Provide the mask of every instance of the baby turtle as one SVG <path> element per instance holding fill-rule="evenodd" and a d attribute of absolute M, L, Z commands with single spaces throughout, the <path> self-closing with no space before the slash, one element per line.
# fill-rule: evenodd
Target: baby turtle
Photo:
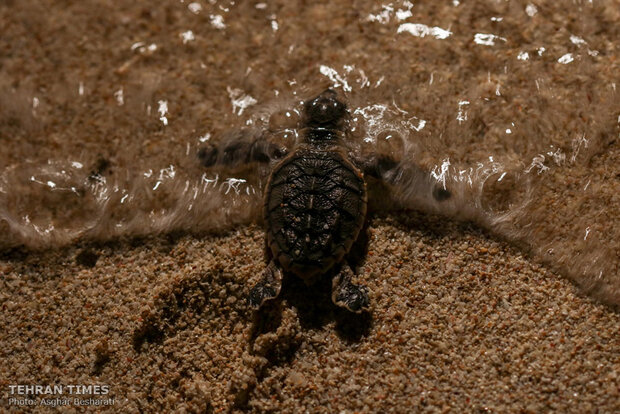
<path fill-rule="evenodd" d="M 303 141 L 291 153 L 261 137 L 231 140 L 223 149 L 213 146 L 204 148 L 198 153 L 203 165 L 227 164 L 231 165 L 243 162 L 279 160 L 271 172 L 265 189 L 264 216 L 269 262 L 260 281 L 250 290 L 249 303 L 256 310 L 266 302 L 279 296 L 284 272 L 297 276 L 310 285 L 319 277 L 328 273 L 332 274 L 332 302 L 357 314 L 369 308 L 368 288 L 352 283 L 354 273 L 346 259 L 364 225 L 367 209 L 367 191 L 364 174 L 381 179 L 385 172 L 396 167 L 398 163 L 387 156 L 375 155 L 365 157 L 357 156 L 345 146 L 345 132 L 348 113 L 346 105 L 339 99 L 335 91 L 329 89 L 304 103 L 302 113 Z M 437 199 L 448 194 L 444 191 Z"/>

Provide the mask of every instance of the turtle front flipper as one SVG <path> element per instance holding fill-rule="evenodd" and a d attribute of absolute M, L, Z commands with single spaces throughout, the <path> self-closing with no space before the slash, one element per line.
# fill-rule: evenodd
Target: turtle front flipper
<path fill-rule="evenodd" d="M 441 182 L 433 178 L 430 171 L 426 171 L 421 167 L 415 163 L 410 161 L 400 161 L 390 155 L 380 154 L 373 154 L 362 156 L 354 154 L 350 154 L 356 166 L 366 175 L 383 181 L 389 184 L 399 187 L 406 188 L 406 192 L 410 194 L 421 195 L 429 194 L 433 196 L 434 201 L 441 202 L 450 199 L 452 195 L 451 191 Z"/>
<path fill-rule="evenodd" d="M 200 163 L 205 167 L 220 166 L 226 166 L 233 167 L 254 162 L 261 163 L 267 163 L 281 158 L 289 152 L 284 146 L 268 141 L 260 131 L 249 129 L 242 129 L 242 130 L 231 132 L 220 138 L 218 144 L 208 143 L 198 151 L 198 156 Z"/>
<path fill-rule="evenodd" d="M 257 310 L 267 301 L 276 298 L 280 292 L 282 284 L 282 272 L 272 259 L 264 272 L 261 280 L 251 289 L 248 297 L 248 301 L 251 308 Z"/>
<path fill-rule="evenodd" d="M 344 263 L 339 273 L 334 276 L 332 283 L 332 300 L 335 305 L 345 308 L 351 312 L 360 313 L 363 311 L 368 310 L 370 302 L 366 287 L 355 285 L 351 280 L 354 274 L 349 265 Z"/>

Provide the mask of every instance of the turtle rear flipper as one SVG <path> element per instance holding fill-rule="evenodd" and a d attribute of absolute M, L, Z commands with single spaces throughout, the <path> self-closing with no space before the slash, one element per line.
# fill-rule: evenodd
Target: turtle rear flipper
<path fill-rule="evenodd" d="M 282 272 L 272 259 L 264 272 L 261 280 L 251 289 L 248 297 L 248 301 L 251 308 L 257 310 L 267 301 L 276 298 L 280 292 L 282 284 Z"/>
<path fill-rule="evenodd" d="M 353 272 L 349 266 L 350 265 L 344 264 L 338 274 L 334 276 L 332 283 L 332 300 L 335 305 L 345 308 L 351 312 L 358 313 L 368 310 L 370 302 L 366 287 L 356 285 L 351 281 L 353 274 Z"/>

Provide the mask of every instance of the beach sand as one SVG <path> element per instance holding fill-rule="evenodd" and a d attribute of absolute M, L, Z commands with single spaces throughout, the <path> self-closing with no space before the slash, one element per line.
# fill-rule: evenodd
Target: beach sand
<path fill-rule="evenodd" d="M 618 211 L 618 104 L 611 84 L 619 82 L 620 3 L 616 1 L 499 4 L 485 1 L 381 5 L 364 1 L 345 5 L 294 3 L 162 2 L 42 1 L 0 3 L 0 161 L 3 170 L 49 159 L 108 160 L 100 170 L 124 171 L 132 162 L 155 166 L 186 162 L 185 147 L 194 154 L 200 137 L 243 125 L 244 115 L 231 103 L 236 87 L 261 103 L 273 101 L 276 89 L 287 95 L 348 80 L 352 84 L 351 107 L 389 101 L 429 122 L 420 134 L 426 159 L 439 163 L 444 156 L 465 164 L 493 155 L 526 168 L 532 156 L 554 145 L 570 158 L 573 138 L 587 132 L 589 146 L 575 162 L 548 164 L 547 181 L 536 187 L 537 204 L 530 211 L 535 232 L 489 231 L 471 222 L 400 207 L 368 217 L 368 250 L 357 273 L 359 282 L 370 289 L 371 311 L 356 316 L 331 304 L 329 279 L 307 287 L 297 279 L 286 280 L 280 297 L 255 314 L 247 306 L 246 295 L 265 267 L 263 228 L 244 219 L 221 227 L 196 221 L 197 232 L 128 233 L 121 236 L 40 243 L 0 220 L 0 296 L 1 410 L 10 412 L 49 411 L 41 400 L 61 395 L 11 394 L 12 385 L 62 385 L 68 398 L 68 385 L 107 385 L 109 393 L 88 396 L 101 403 L 113 397 L 113 405 L 90 407 L 101 412 L 564 412 L 620 412 L 620 315 L 614 305 L 620 304 L 620 215 Z M 3 187 L 2 200 L 42 210 L 50 206 Z M 499 100 L 486 107 L 471 100 L 468 120 L 457 122 L 458 101 L 473 96 Z M 424 37 L 395 32 L 404 22 L 423 22 L 429 31 Z M 476 33 L 495 33 L 497 46 L 474 43 Z M 345 79 L 335 80 L 321 74 L 320 64 L 338 69 Z M 34 398 L 37 407 L 8 404 L 12 398 Z M 434 135 L 444 118 L 452 120 L 441 139 Z M 157 110 L 160 100 L 167 100 L 166 126 Z M 580 269 L 605 269 L 603 281 Z M 74 403 L 55 410 L 82 412 Z M 433 26 L 453 32 L 446 41 Z M 360 78 L 363 73 L 375 87 L 370 90 Z M 500 199 L 503 187 L 485 195 Z M 569 53 L 574 62 L 557 62 Z M 345 77 L 347 63 L 356 68 Z"/>
<path fill-rule="evenodd" d="M 330 304 L 329 286 L 322 285 L 310 290 L 297 281 L 284 286 L 283 298 L 254 317 L 243 299 L 263 268 L 263 232 L 256 227 L 244 228 L 222 237 L 143 240 L 96 247 L 78 246 L 53 252 L 25 256 L 16 254 L 3 260 L 2 365 L 0 369 L 6 399 L 7 384 L 108 384 L 116 401 L 112 411 L 131 412 L 254 410 L 296 412 L 480 411 L 541 412 L 616 412 L 619 408 L 619 315 L 579 294 L 570 282 L 525 258 L 519 252 L 470 227 L 414 213 L 372 221 L 368 256 L 359 277 L 371 290 L 372 310 L 361 316 L 347 313 Z M 80 265 L 76 258 L 88 251 L 97 258 L 95 267 Z"/>

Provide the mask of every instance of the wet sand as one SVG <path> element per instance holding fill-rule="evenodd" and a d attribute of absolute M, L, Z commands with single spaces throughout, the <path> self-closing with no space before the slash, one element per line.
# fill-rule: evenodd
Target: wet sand
<path fill-rule="evenodd" d="M 576 163 L 551 167 L 532 215 L 539 243 L 528 249 L 514 233 L 490 234 L 474 225 L 406 209 L 370 217 L 368 253 L 357 274 L 371 292 L 372 311 L 359 317 L 337 309 L 330 302 L 329 280 L 308 289 L 296 280 L 287 281 L 280 299 L 253 316 L 244 299 L 264 268 L 262 228 L 255 224 L 242 224 L 215 235 L 170 234 L 95 241 L 85 240 L 36 252 L 24 247 L 4 248 L 0 254 L 0 333 L 2 409 L 18 413 L 29 409 L 8 405 L 10 384 L 108 384 L 115 406 L 96 408 L 104 412 L 226 412 L 230 411 L 335 412 L 479 411 L 506 412 L 620 412 L 620 315 L 608 304 L 619 303 L 618 263 L 620 216 L 612 207 L 618 204 L 618 105 L 610 85 L 619 83 L 620 4 L 616 1 L 500 4 L 478 1 L 455 5 L 395 4 L 392 11 L 367 1 L 339 7 L 322 4 L 256 4 L 200 3 L 200 10 L 186 2 L 89 2 L 9 1 L 0 5 L 0 161 L 3 168 L 22 162 L 77 157 L 109 160 L 111 170 L 120 170 L 134 159 L 155 165 L 182 161 L 186 143 L 194 150 L 206 132 L 214 135 L 243 124 L 245 114 L 232 106 L 229 88 L 238 88 L 261 103 L 273 102 L 275 89 L 285 95 L 335 84 L 320 72 L 320 63 L 345 73 L 344 64 L 357 68 L 346 78 L 352 85 L 351 106 L 394 100 L 399 107 L 429 121 L 419 138 L 428 144 L 423 155 L 434 163 L 449 155 L 454 162 L 473 162 L 490 154 L 528 164 L 532 154 L 546 151 L 552 143 L 569 155 L 573 138 L 587 131 L 590 146 Z M 571 262 L 587 268 L 588 261 L 564 261 L 538 253 L 552 246 L 564 258 L 601 246 L 606 279 L 600 282 L 569 271 Z M 447 40 L 394 33 L 403 22 L 420 22 L 454 32 Z M 495 99 L 487 107 L 472 100 L 468 122 L 456 122 L 459 100 L 473 97 Z M 498 33 L 495 47 L 472 43 L 475 33 Z M 168 100 L 167 126 L 158 112 L 158 100 Z M 1 224 L 2 240 L 10 245 L 14 235 Z M 399 21 L 396 12 L 410 10 L 413 15 Z M 564 64 L 557 61 L 570 52 L 575 61 Z M 360 67 L 373 86 L 363 87 Z M 589 225 L 588 243 L 577 245 Z M 516 57 L 527 50 L 528 62 Z M 569 40 L 573 34 L 588 44 Z"/>
<path fill-rule="evenodd" d="M 360 281 L 370 287 L 372 303 L 371 313 L 360 316 L 341 311 L 331 304 L 328 283 L 309 290 L 295 281 L 285 285 L 282 298 L 254 319 L 243 298 L 263 268 L 262 230 L 246 227 L 223 237 L 140 240 L 97 247 L 77 246 L 62 251 L 23 256 L 16 253 L 3 259 L 3 364 L 1 371 L 4 391 L 8 384 L 109 384 L 116 403 L 112 411 L 228 411 L 233 408 L 252 411 L 319 412 L 453 411 L 534 412 L 616 412 L 619 408 L 619 315 L 579 294 L 570 282 L 531 261 L 513 249 L 468 226 L 414 213 L 371 222 L 368 257 L 360 272 Z M 78 264 L 76 257 L 86 250 L 98 257 L 94 268 Z"/>

